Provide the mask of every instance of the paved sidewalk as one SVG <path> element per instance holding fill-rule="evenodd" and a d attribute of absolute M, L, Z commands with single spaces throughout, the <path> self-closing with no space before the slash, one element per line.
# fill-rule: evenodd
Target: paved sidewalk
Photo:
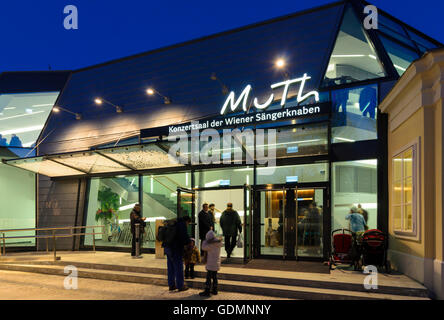
<path fill-rule="evenodd" d="M 0 271 L 0 277 L 1 281 L 0 290 L 0 300 L 204 300 L 198 295 L 199 290 L 191 289 L 184 292 L 169 292 L 167 288 L 155 285 L 128 283 L 90 279 L 78 278 L 78 290 L 68 290 L 64 289 L 64 277 L 60 276 L 8 271 Z M 208 300 L 277 300 L 277 298 L 254 295 L 226 292 L 220 292 L 218 296 L 213 296 Z"/>

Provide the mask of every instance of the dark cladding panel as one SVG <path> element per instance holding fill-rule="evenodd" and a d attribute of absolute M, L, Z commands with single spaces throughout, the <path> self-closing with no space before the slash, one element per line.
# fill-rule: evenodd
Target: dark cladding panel
<path fill-rule="evenodd" d="M 70 72 L 66 71 L 43 71 L 39 72 L 5 72 L 0 75 L 0 94 L 7 93 L 19 93 L 42 92 L 54 92 L 62 90 L 69 76 Z"/>
<path fill-rule="evenodd" d="M 239 94 L 247 84 L 253 85 L 252 95 L 261 99 L 270 94 L 270 85 L 284 80 L 283 72 L 275 69 L 274 64 L 277 58 L 284 57 L 288 64 L 287 70 L 292 77 L 301 77 L 305 72 L 313 78 L 306 82 L 305 90 L 309 91 L 318 87 L 328 58 L 330 46 L 333 42 L 343 5 L 333 6 L 282 19 L 233 32 L 229 32 L 202 40 L 158 50 L 142 55 L 82 70 L 73 74 L 59 101 L 60 105 L 72 111 L 82 113 L 83 120 L 77 121 L 68 114 L 53 115 L 43 135 L 56 129 L 42 145 L 42 152 L 60 152 L 87 147 L 105 141 L 107 135 L 184 122 L 197 118 L 218 114 L 226 98 L 219 83 L 210 79 L 213 71 L 229 89 Z M 116 114 L 112 107 L 94 105 L 94 97 L 101 97 L 124 108 L 124 114 Z M 148 96 L 145 91 L 148 87 L 152 87 L 172 99 L 173 104 L 165 105 L 159 96 Z M 58 141 L 65 141 L 63 147 Z"/>

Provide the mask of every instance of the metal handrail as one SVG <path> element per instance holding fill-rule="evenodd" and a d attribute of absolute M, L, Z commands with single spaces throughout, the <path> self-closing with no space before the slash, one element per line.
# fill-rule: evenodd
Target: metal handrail
<path fill-rule="evenodd" d="M 2 241 L 3 250 L 0 250 L 0 252 L 4 257 L 6 254 L 6 239 L 26 239 L 30 238 L 41 239 L 46 239 L 46 252 L 49 252 L 49 239 L 53 238 L 53 243 L 54 261 L 58 261 L 56 250 L 56 242 L 57 238 L 66 238 L 80 236 L 93 235 L 93 250 L 95 253 L 95 236 L 98 234 L 105 234 L 103 231 L 104 225 L 100 226 L 86 226 L 66 227 L 44 228 L 36 228 L 16 229 L 0 230 L 0 241 Z M 52 231 L 52 234 L 41 235 L 21 236 L 14 236 L 6 237 L 5 233 L 12 232 L 23 232 L 25 231 Z M 72 232 L 70 234 L 60 234 L 56 235 L 56 231 L 60 231 L 61 230 L 69 230 Z M 72 233 L 77 229 L 85 229 L 85 231 L 81 233 Z M 102 228 L 102 232 L 95 232 L 94 228 Z M 93 228 L 93 233 L 88 233 L 87 229 Z"/>

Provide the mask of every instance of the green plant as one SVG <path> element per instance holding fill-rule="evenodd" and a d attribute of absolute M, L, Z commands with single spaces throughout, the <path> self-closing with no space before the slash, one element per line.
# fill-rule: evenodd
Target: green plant
<path fill-rule="evenodd" d="M 119 196 L 111 190 L 111 188 L 106 187 L 102 186 L 98 193 L 98 201 L 100 201 L 101 207 L 96 211 L 95 221 L 106 220 L 111 220 L 115 212 L 117 212 L 119 205 Z"/>

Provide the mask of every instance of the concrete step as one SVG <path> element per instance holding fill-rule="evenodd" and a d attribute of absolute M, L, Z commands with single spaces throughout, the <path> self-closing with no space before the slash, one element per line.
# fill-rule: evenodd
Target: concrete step
<path fill-rule="evenodd" d="M 224 269 L 218 273 L 218 278 L 222 280 L 238 281 L 267 284 L 280 285 L 286 285 L 311 288 L 317 288 L 337 290 L 343 290 L 361 292 L 369 292 L 364 287 L 362 283 L 358 283 L 304 279 L 293 278 L 250 275 L 246 274 L 236 274 L 224 272 Z M 56 262 L 52 261 L 30 261 L 29 264 L 52 265 L 62 265 L 60 266 L 74 265 L 79 268 L 137 273 L 149 274 L 166 275 L 168 271 L 164 268 L 154 267 L 144 267 L 104 264 L 70 261 L 58 261 Z M 415 288 L 398 286 L 378 285 L 378 293 L 393 295 L 398 295 L 425 298 L 429 296 L 426 288 L 419 286 Z M 195 270 L 196 277 L 202 278 L 206 278 L 206 272 Z"/>
<path fill-rule="evenodd" d="M 222 291 L 244 293 L 294 299 L 328 299 L 341 300 L 350 299 L 355 300 L 359 299 L 372 300 L 427 300 L 428 298 L 421 296 L 416 296 L 397 294 L 390 294 L 384 293 L 379 289 L 375 292 L 365 292 L 340 288 L 334 288 L 316 287 L 304 285 L 297 285 L 293 283 L 270 283 L 257 281 L 259 277 L 251 278 L 249 282 L 243 279 L 233 280 L 227 279 L 227 275 L 222 273 L 219 278 L 219 290 Z M 51 264 L 49 263 L 39 263 L 35 261 L 29 264 L 15 263 L 8 263 L 0 264 L 0 270 L 16 271 L 38 273 L 65 276 L 64 267 L 70 264 L 75 265 L 78 269 L 78 276 L 81 278 L 88 278 L 124 282 L 141 283 L 167 286 L 167 277 L 163 269 L 154 269 L 148 272 L 146 267 L 144 273 L 142 270 L 134 271 L 110 270 L 97 268 L 100 266 L 95 265 L 91 268 L 83 267 L 78 263 L 73 262 L 71 263 L 67 262 Z M 189 287 L 203 289 L 205 280 L 202 276 L 202 273 L 198 273 L 198 278 L 186 281 Z"/>

